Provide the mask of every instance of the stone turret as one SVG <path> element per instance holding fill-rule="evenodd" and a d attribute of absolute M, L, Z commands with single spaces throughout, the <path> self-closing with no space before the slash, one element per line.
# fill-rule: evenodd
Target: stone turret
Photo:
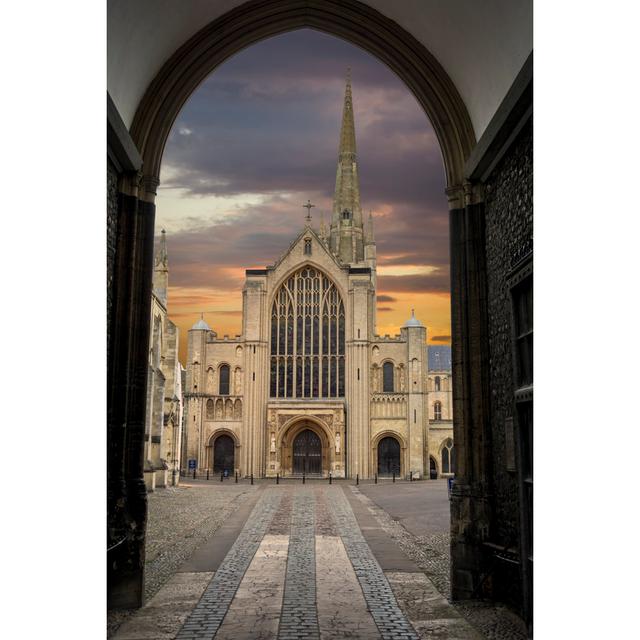
<path fill-rule="evenodd" d="M 166 308 L 167 304 L 168 284 L 168 257 L 166 243 L 166 232 L 162 228 L 159 248 L 154 261 L 153 290 L 161 303 Z"/>

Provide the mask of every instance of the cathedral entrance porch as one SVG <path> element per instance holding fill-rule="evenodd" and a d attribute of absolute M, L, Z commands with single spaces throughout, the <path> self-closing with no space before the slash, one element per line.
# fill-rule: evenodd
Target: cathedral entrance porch
<path fill-rule="evenodd" d="M 301 402 L 294 401 L 270 401 L 267 410 L 268 448 L 266 464 L 266 477 L 294 477 L 311 476 L 328 478 L 330 472 L 334 478 L 345 477 L 345 449 L 344 403 L 339 400 L 322 400 L 314 402 Z"/>

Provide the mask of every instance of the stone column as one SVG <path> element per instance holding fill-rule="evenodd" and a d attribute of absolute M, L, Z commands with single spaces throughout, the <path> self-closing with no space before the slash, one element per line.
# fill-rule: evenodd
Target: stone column
<path fill-rule="evenodd" d="M 143 474 L 146 394 L 148 366 L 149 326 L 152 281 L 155 207 L 153 199 L 157 182 L 149 181 L 140 188 L 136 178 L 127 178 L 121 173 L 117 198 L 117 234 L 111 296 L 111 311 L 109 319 L 109 345 L 107 385 L 107 505 L 108 541 L 107 570 L 108 606 L 112 608 L 140 607 L 143 603 L 144 585 L 144 550 L 147 510 L 147 497 Z"/>
<path fill-rule="evenodd" d="M 453 421 L 456 473 L 451 499 L 451 515 L 452 599 L 457 600 L 472 597 L 486 569 L 486 560 L 482 544 L 488 537 L 490 520 L 490 469 L 491 451 L 488 374 L 487 299 L 484 222 L 484 205 L 480 202 L 474 202 L 468 193 L 465 204 L 450 209 L 450 249 L 451 271 L 452 344 Z"/>

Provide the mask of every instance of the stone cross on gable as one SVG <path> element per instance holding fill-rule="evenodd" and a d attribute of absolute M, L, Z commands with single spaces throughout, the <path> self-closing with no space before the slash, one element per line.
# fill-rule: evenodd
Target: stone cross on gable
<path fill-rule="evenodd" d="M 308 200 L 306 204 L 302 205 L 303 207 L 307 209 L 306 221 L 308 225 L 311 221 L 311 216 L 310 212 L 311 208 L 315 207 L 316 206 L 309 201 L 311 200 Z"/>

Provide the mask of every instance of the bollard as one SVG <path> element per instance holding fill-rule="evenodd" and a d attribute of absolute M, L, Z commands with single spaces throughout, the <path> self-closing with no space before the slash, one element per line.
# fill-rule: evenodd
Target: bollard
<path fill-rule="evenodd" d="M 207 474 L 206 479 L 209 480 L 209 469 L 207 469 Z"/>
<path fill-rule="evenodd" d="M 329 483 L 331 486 L 332 482 L 332 475 L 330 471 L 329 473 Z"/>
<path fill-rule="evenodd" d="M 357 474 L 356 477 L 356 485 L 359 485 L 359 474 Z"/>
<path fill-rule="evenodd" d="M 220 481 L 223 482 L 224 477 L 224 473 L 222 470 L 220 476 Z"/>
<path fill-rule="evenodd" d="M 238 483 L 238 473 L 236 470 L 235 475 L 235 483 Z"/>
<path fill-rule="evenodd" d="M 394 484 L 395 482 L 395 470 L 392 474 L 392 480 Z"/>
<path fill-rule="evenodd" d="M 251 485 L 255 484 L 254 483 L 254 479 L 253 474 L 252 472 L 250 477 L 251 479 Z"/>
<path fill-rule="evenodd" d="M 305 484 L 306 479 L 304 470 L 303 472 L 302 483 Z"/>
<path fill-rule="evenodd" d="M 276 476 L 276 484 L 279 484 L 279 473 L 277 473 Z"/>
<path fill-rule="evenodd" d="M 410 471 L 410 482 L 414 481 L 413 480 L 413 476 L 412 473 L 414 472 Z"/>
<path fill-rule="evenodd" d="M 377 472 L 374 477 L 374 482 L 376 485 L 378 481 L 378 477 Z"/>
<path fill-rule="evenodd" d="M 196 479 L 196 471 L 194 468 L 193 475 L 193 479 Z"/>

